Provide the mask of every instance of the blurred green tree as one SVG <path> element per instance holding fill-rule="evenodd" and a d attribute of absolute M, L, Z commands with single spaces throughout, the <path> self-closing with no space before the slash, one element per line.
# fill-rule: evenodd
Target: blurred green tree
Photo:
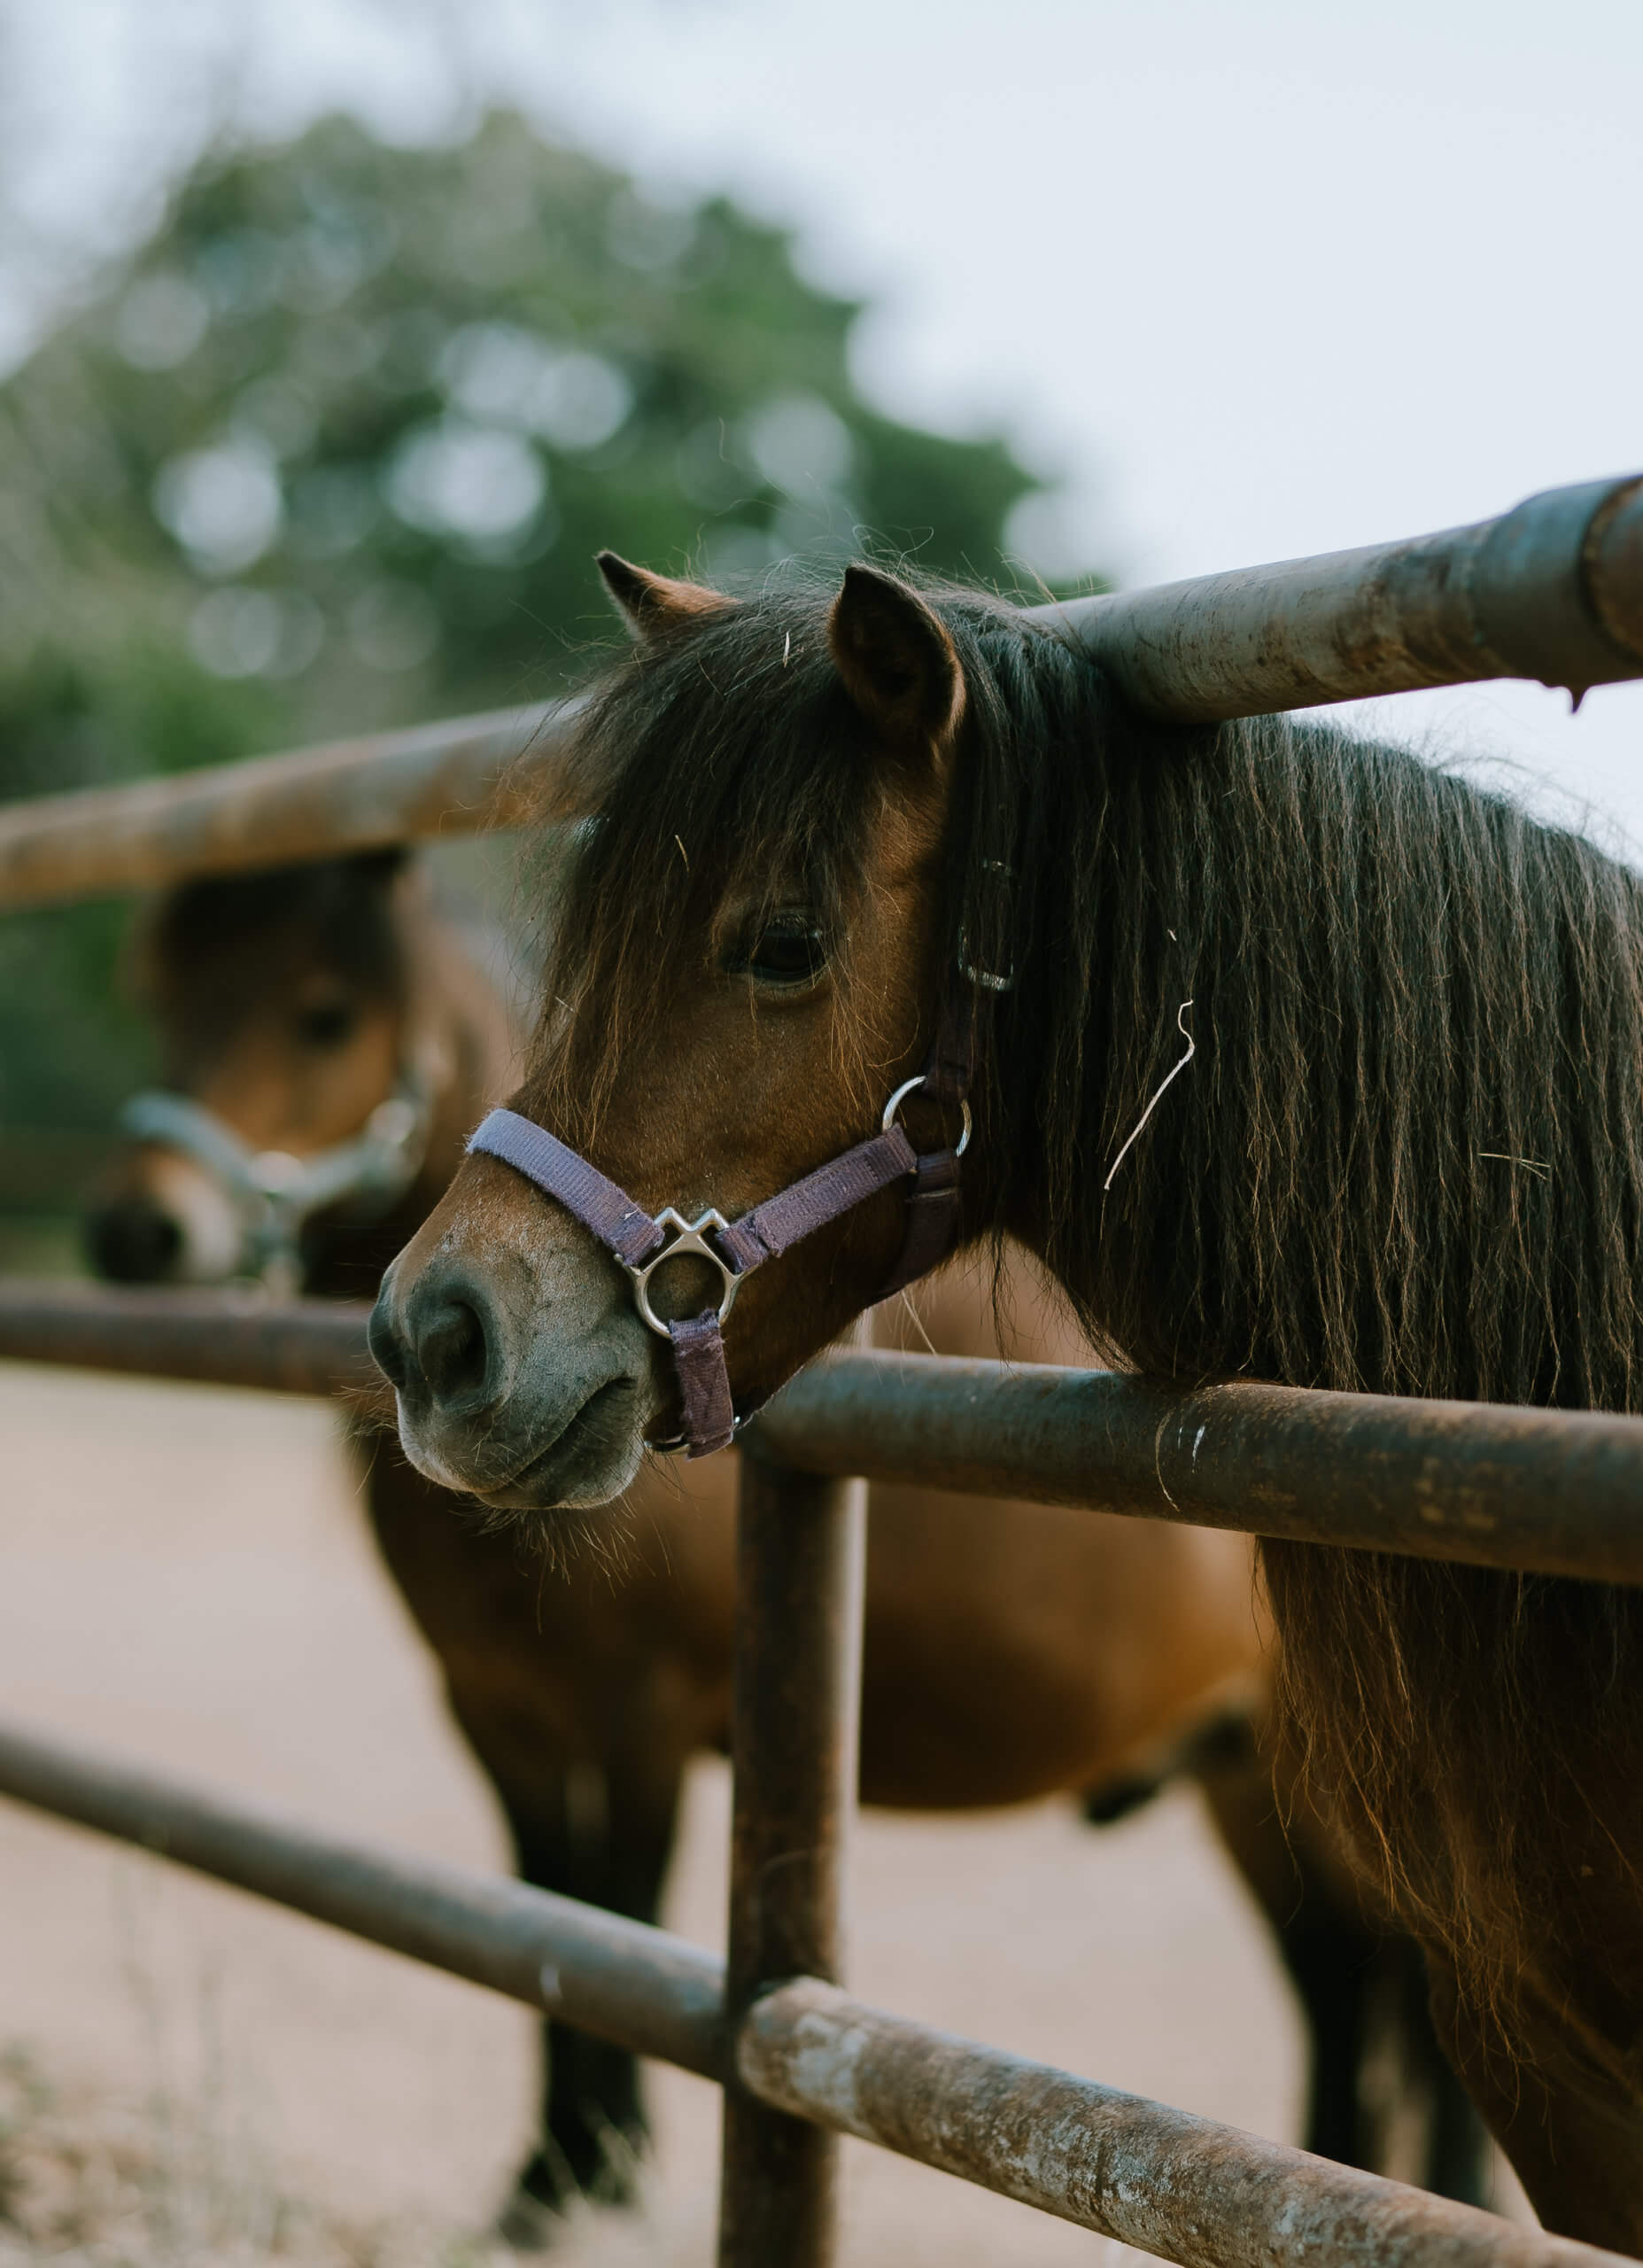
<path fill-rule="evenodd" d="M 1008 579 L 1007 517 L 1039 485 L 1001 439 L 956 439 L 895 423 L 858 398 L 846 353 L 857 305 L 816 290 L 795 271 L 787 237 L 717 200 L 686 211 L 649 202 L 628 178 L 498 113 L 460 148 L 390 149 L 346 120 L 327 120 L 289 147 L 209 157 L 179 187 L 165 221 L 0 388 L 0 796 L 35 794 L 546 695 L 585 644 L 608 634 L 590 555 L 607 544 L 647 563 L 747 582 L 787 559 L 873 552 L 980 579 Z M 142 1036 L 111 984 L 117 924 L 103 908 L 0 923 L 0 1114 L 14 1124 L 92 1125 L 139 1071 Z"/>

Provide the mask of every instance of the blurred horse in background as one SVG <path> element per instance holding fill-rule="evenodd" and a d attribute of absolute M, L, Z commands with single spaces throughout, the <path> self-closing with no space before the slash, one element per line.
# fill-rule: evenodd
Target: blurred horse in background
<path fill-rule="evenodd" d="M 1431 2039 L 1419 1954 L 1368 1919 L 1304 1813 L 1285 1834 L 1263 1744 L 1269 1674 L 1247 1540 L 1166 1524 L 878 1486 L 871 1492 L 861 1767 L 863 1800 L 897 1807 L 966 1809 L 1073 1792 L 1094 1821 L 1119 1818 L 1179 1772 L 1200 1783 L 1224 1842 L 1270 1922 L 1306 2012 L 1311 2062 L 1307 2146 L 1475 2199 L 1484 2178 L 1482 2134 Z M 97 1271 L 117 1280 L 200 1282 L 250 1273 L 324 1296 L 369 1299 L 387 1262 L 438 1199 L 484 1107 L 517 1081 L 517 1033 L 502 993 L 415 865 L 382 854 L 181 888 L 156 905 L 142 943 L 142 976 L 159 1026 L 166 1086 L 127 1107 L 125 1146 L 89 1200 L 85 1238 Z M 612 1516 L 547 1567 L 407 1464 L 391 1433 L 361 1435 L 366 1503 L 382 1557 L 439 1664 L 453 1715 L 500 1799 L 523 1879 L 634 1917 L 655 1920 L 689 1759 L 727 1741 L 733 1634 L 735 1456 L 647 1465 Z M 625 2197 L 645 2128 L 633 2058 L 548 2021 L 542 2132 L 502 2220 L 515 2240 L 545 2241 L 575 2194 Z M 880 1310 L 876 1341 L 967 1355 L 1007 1353 L 1024 1361 L 1087 1360 L 1078 1327 L 1022 1254 L 1010 1254 L 996 1307 L 990 1272 L 938 1277 L 918 1306 Z"/>

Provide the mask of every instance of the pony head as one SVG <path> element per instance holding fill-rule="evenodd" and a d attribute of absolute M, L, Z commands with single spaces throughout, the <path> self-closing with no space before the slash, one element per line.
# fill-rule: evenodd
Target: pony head
<path fill-rule="evenodd" d="M 918 1072 L 929 1045 L 942 954 L 945 819 L 956 752 L 965 728 L 967 684 L 954 637 L 938 608 L 898 579 L 854 566 L 833 594 L 787 594 L 746 604 L 605 556 L 601 569 L 635 641 L 631 656 L 595 688 L 554 804 L 545 896 L 554 910 L 544 1004 L 531 1071 L 512 1107 L 577 1151 L 647 1212 L 734 1218 L 878 1130 L 887 1095 Z M 639 1313 L 628 1278 L 579 1221 L 507 1165 L 476 1153 L 387 1277 L 371 1327 L 374 1351 L 398 1390 L 403 1442 L 423 1472 L 503 1509 L 602 1503 L 629 1484 L 647 1443 L 678 1430 L 678 1390 L 667 1344 Z M 870 1304 L 889 1273 L 903 1235 L 903 1192 L 892 1185 L 749 1277 L 725 1327 L 730 1383 L 739 1404 L 761 1399 Z M 658 1323 L 694 1316 L 720 1296 L 715 1270 L 684 1254 L 649 1278 L 647 1299 Z M 911 1098 L 909 1134 L 944 1139 L 935 1107 Z"/>

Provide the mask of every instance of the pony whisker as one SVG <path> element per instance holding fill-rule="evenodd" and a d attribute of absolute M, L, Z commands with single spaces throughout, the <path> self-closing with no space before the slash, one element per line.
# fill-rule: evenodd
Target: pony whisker
<path fill-rule="evenodd" d="M 908 1290 L 904 1289 L 897 1295 L 901 1305 L 924 1343 L 926 1350 L 932 1355 L 937 1355 L 938 1351 L 925 1324 L 924 1319 Z"/>

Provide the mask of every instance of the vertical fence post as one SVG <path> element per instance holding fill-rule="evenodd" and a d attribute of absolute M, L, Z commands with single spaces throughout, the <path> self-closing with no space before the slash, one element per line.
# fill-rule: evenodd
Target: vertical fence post
<path fill-rule="evenodd" d="M 758 1992 L 785 1977 L 806 1974 L 839 1982 L 845 1844 L 856 1790 L 865 1526 L 865 1484 L 799 1474 L 743 1450 L 739 1510 L 735 1674 L 732 1747 L 734 1783 L 726 2005 L 731 2038 Z M 828 2268 L 833 2257 L 835 2136 L 762 2105 L 732 2085 L 725 2093 L 719 2268 Z"/>

